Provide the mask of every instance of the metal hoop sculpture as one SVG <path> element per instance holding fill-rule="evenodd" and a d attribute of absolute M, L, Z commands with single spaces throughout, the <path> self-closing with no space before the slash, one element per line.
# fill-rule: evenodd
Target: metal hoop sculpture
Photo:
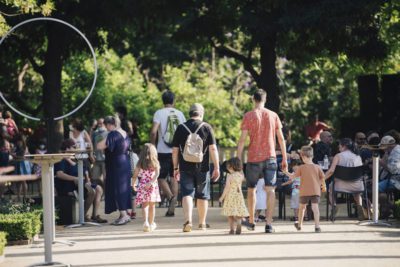
<path fill-rule="evenodd" d="M 67 26 L 72 29 L 76 32 L 84 39 L 88 46 L 90 50 L 93 57 L 94 72 L 94 76 L 91 88 L 88 94 L 81 104 L 74 109 L 68 113 L 58 117 L 54 118 L 55 121 L 63 119 L 71 115 L 80 109 L 87 101 L 90 97 L 94 89 L 96 83 L 98 70 L 97 62 L 95 53 L 93 48 L 89 41 L 82 32 L 72 25 L 66 22 L 59 19 L 46 17 L 35 18 L 26 20 L 16 25 L 9 30 L 6 35 L 1 38 L 0 42 L 0 46 L 8 36 L 18 28 L 23 25 L 33 22 L 38 21 L 50 21 L 60 23 Z M 17 109 L 10 104 L 6 99 L 0 90 L 0 97 L 6 104 L 10 108 L 15 112 L 22 116 L 32 120 L 40 121 L 42 119 L 35 117 L 33 117 L 22 112 Z"/>

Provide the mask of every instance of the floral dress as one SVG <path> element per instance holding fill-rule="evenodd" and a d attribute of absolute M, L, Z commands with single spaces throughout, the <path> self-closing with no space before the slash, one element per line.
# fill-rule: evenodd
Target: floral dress
<path fill-rule="evenodd" d="M 138 176 L 140 178 L 137 191 L 136 202 L 137 205 L 140 205 L 146 202 L 159 202 L 161 201 L 158 184 L 157 179 L 149 188 L 145 189 L 146 184 L 150 182 L 155 172 L 156 171 L 152 169 L 148 169 L 146 170 L 140 169 Z"/>
<path fill-rule="evenodd" d="M 250 216 L 245 205 L 244 199 L 241 188 L 242 183 L 243 179 L 243 175 L 238 172 L 234 172 L 236 173 L 228 174 L 231 180 L 231 184 L 224 201 L 222 212 L 222 215 L 227 216 L 232 216 L 245 217 Z"/>

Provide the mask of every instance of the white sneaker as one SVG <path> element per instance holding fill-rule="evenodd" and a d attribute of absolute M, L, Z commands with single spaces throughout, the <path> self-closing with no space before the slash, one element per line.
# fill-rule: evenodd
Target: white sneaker
<path fill-rule="evenodd" d="M 150 231 L 153 231 L 157 228 L 157 224 L 154 222 L 150 225 Z"/>
<path fill-rule="evenodd" d="M 148 222 L 145 222 L 143 225 L 143 231 L 145 232 L 149 232 L 150 231 L 150 227 Z"/>

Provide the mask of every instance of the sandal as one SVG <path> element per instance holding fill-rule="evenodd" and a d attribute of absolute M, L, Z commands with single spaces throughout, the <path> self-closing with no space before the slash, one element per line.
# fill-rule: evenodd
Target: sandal
<path fill-rule="evenodd" d="M 100 215 L 98 215 L 95 217 L 90 218 L 92 219 L 92 221 L 99 223 L 105 223 L 109 222 L 107 220 L 100 217 Z"/>

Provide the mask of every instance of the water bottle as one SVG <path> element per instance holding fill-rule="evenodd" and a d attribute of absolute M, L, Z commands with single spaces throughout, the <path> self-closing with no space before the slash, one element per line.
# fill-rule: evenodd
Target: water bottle
<path fill-rule="evenodd" d="M 329 167 L 329 160 L 327 155 L 325 155 L 323 161 L 323 169 L 328 169 Z"/>

